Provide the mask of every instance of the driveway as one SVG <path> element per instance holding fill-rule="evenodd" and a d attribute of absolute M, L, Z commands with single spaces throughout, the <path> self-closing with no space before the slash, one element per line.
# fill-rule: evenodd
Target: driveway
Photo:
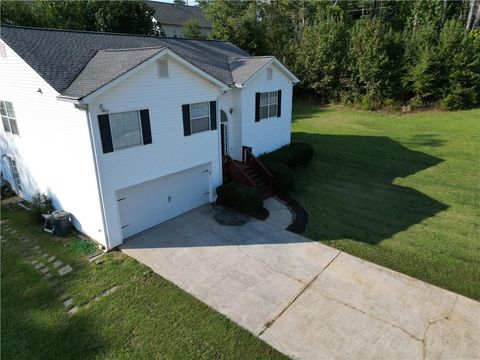
<path fill-rule="evenodd" d="M 390 359 L 478 359 L 480 355 L 480 303 L 351 256 L 345 253 L 254 219 L 240 227 L 225 226 L 215 223 L 212 207 L 208 204 L 160 225 L 129 240 L 122 247 L 122 251 L 148 266 L 154 271 L 242 326 L 288 356 L 303 359 L 371 359 L 375 358 Z"/>

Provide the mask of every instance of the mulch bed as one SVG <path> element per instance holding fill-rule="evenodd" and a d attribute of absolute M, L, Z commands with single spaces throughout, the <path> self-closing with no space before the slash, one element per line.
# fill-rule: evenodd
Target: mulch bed
<path fill-rule="evenodd" d="M 309 214 L 306 209 L 301 206 L 295 198 L 291 195 L 277 195 L 276 196 L 286 203 L 294 213 L 294 220 L 292 224 L 286 230 L 299 234 L 303 234 L 306 230 L 308 225 L 309 218 Z"/>

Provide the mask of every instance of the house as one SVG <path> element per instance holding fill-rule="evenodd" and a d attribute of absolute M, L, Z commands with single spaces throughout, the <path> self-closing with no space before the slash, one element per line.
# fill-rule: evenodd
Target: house
<path fill-rule="evenodd" d="M 252 147 L 254 155 L 274 150 L 290 142 L 293 84 L 299 80 L 275 57 L 253 57 L 229 42 L 6 26 L 2 26 L 0 46 L 0 101 L 3 126 L 0 137 L 2 175 L 23 198 L 30 199 L 36 192 L 44 192 L 52 198 L 55 206 L 70 212 L 73 225 L 109 250 L 121 244 L 126 238 L 198 206 L 216 200 L 215 188 L 223 182 L 223 159 L 242 160 L 244 146 Z"/>
<path fill-rule="evenodd" d="M 180 4 L 174 4 L 155 1 L 145 1 L 147 5 L 155 10 L 154 19 L 156 23 L 160 24 L 161 28 L 163 31 L 164 36 L 171 37 L 184 37 L 183 32 L 183 28 L 184 24 L 190 21 L 197 21 L 200 27 L 201 34 L 208 35 L 212 29 L 212 24 L 203 14 L 198 6 L 191 6 Z"/>

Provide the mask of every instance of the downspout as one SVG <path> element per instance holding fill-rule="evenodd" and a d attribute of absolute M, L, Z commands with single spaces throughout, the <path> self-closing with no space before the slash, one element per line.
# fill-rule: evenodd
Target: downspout
<path fill-rule="evenodd" d="M 110 250 L 110 245 L 108 233 L 108 226 L 107 228 L 105 209 L 103 198 L 103 194 L 100 175 L 97 155 L 95 143 L 94 138 L 93 129 L 88 105 L 83 105 L 86 111 L 88 127 L 90 135 L 90 140 L 92 152 L 94 159 L 94 165 L 97 183 L 97 187 L 98 191 L 100 205 L 101 207 L 102 221 L 104 229 L 104 234 L 107 247 L 106 248 L 107 251 Z"/>

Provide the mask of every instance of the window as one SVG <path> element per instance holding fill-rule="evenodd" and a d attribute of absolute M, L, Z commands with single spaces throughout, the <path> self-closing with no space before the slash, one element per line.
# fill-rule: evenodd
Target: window
<path fill-rule="evenodd" d="M 277 91 L 273 91 L 275 92 L 270 92 L 260 93 L 260 119 L 263 119 L 277 116 L 278 93 Z"/>
<path fill-rule="evenodd" d="M 158 74 L 159 78 L 168 78 L 169 74 L 168 73 L 168 62 L 165 60 L 158 60 L 157 62 Z"/>
<path fill-rule="evenodd" d="M 272 80 L 273 76 L 273 70 L 272 68 L 268 68 L 267 71 L 267 80 Z"/>
<path fill-rule="evenodd" d="M 19 133 L 17 125 L 17 122 L 15 114 L 12 103 L 4 101 L 0 101 L 0 111 L 4 129 L 6 132 L 10 132 L 18 135 Z"/>
<path fill-rule="evenodd" d="M 201 103 L 190 104 L 190 116 L 191 132 L 192 134 L 205 131 L 210 130 L 210 102 L 203 102 Z"/>
<path fill-rule="evenodd" d="M 12 175 L 16 189 L 17 194 L 20 194 L 23 190 L 20 179 L 20 174 L 18 170 L 17 164 L 14 158 L 7 156 L 7 157 L 9 161 L 12 173 Z"/>
<path fill-rule="evenodd" d="M 143 144 L 142 137 L 142 133 L 140 119 L 138 111 L 128 111 L 130 112 L 113 113 L 109 115 L 112 141 L 113 143 L 113 149 L 116 150 Z"/>

